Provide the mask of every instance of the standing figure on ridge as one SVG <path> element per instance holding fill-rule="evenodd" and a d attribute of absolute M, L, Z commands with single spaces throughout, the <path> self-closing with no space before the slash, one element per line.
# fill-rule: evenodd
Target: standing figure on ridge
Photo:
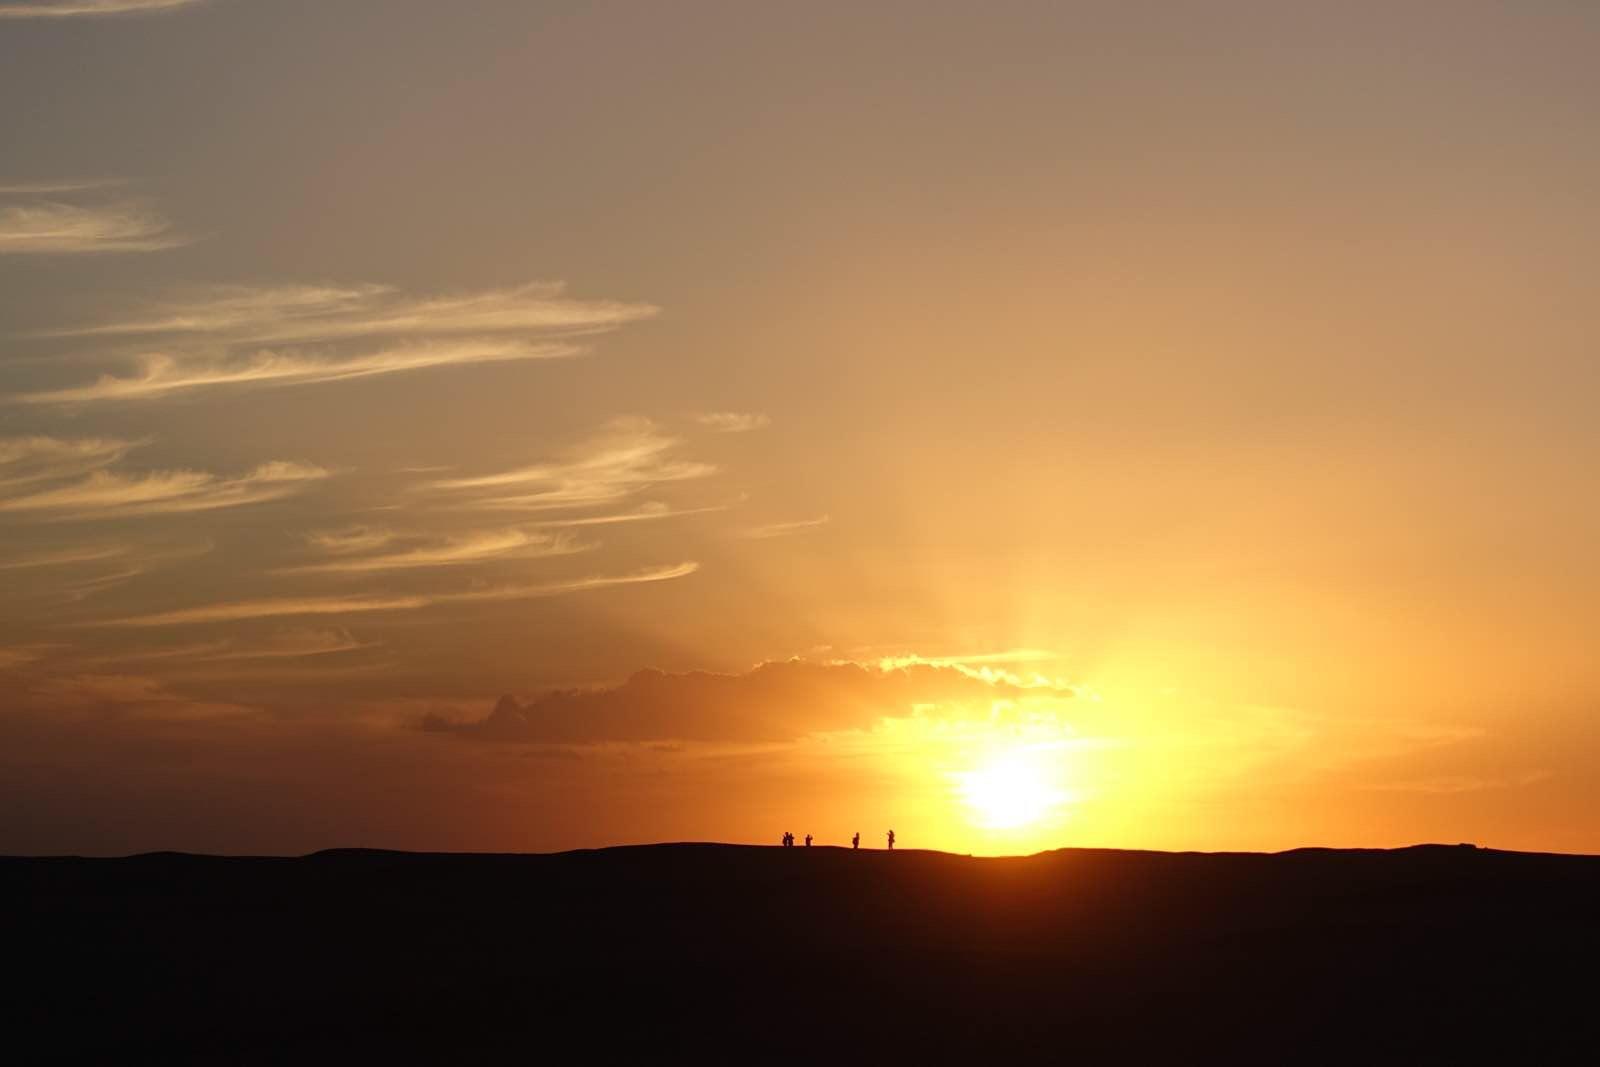
<path fill-rule="evenodd" d="M 859 849 L 860 835 L 859 831 L 854 833 L 852 840 L 852 849 Z"/>
<path fill-rule="evenodd" d="M 812 844 L 812 835 L 808 833 L 805 837 L 805 847 L 809 848 Z"/>
<path fill-rule="evenodd" d="M 895 833 L 891 828 L 887 833 L 887 844 L 888 850 L 893 850 L 895 843 Z"/>

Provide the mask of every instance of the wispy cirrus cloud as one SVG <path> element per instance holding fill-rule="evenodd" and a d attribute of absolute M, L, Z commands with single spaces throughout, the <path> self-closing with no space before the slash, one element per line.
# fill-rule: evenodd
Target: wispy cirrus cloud
<path fill-rule="evenodd" d="M 102 545 L 89 545 L 42 551 L 10 557 L 0 557 L 0 571 L 42 569 L 102 562 L 127 557 L 131 547 L 124 545 L 106 544 Z"/>
<path fill-rule="evenodd" d="M 107 438 L 88 438 L 66 439 L 43 436 L 0 438 L 0 491 L 29 484 L 78 476 L 107 467 L 119 461 L 139 443 Z"/>
<path fill-rule="evenodd" d="M 134 199 L 88 205 L 41 199 L 0 205 L 0 254 L 50 254 L 153 251 L 168 249 L 187 243 L 187 239 L 175 233 L 169 219 Z"/>
<path fill-rule="evenodd" d="M 413 297 L 381 285 L 329 286 L 214 286 L 171 296 L 122 318 L 47 332 L 39 336 L 114 339 L 119 346 L 135 342 L 154 349 L 121 354 L 136 366 L 134 374 L 105 374 L 93 382 L 13 396 L 11 400 L 39 404 L 82 404 L 92 402 L 150 400 L 201 389 L 304 385 L 454 366 L 575 357 L 586 351 L 572 339 L 611 330 L 658 313 L 654 305 L 571 298 L 561 283 L 537 283 L 447 296 Z"/>
<path fill-rule="evenodd" d="M 700 568 L 698 562 L 688 561 L 679 564 L 641 569 L 617 575 L 598 575 L 533 584 L 508 584 L 438 597 L 437 602 L 484 602 L 538 599 L 612 587 L 662 582 L 690 576 Z"/>
<path fill-rule="evenodd" d="M 29 696 L 43 706 L 75 710 L 101 709 L 114 710 L 144 718 L 186 721 L 241 717 L 257 714 L 259 709 L 237 704 L 192 699 L 170 689 L 162 679 L 138 675 L 83 673 L 44 679 L 32 688 Z"/>
<path fill-rule="evenodd" d="M 153 399 L 182 392 L 225 386 L 284 386 L 314 384 L 448 366 L 570 357 L 581 354 L 581 348 L 565 344 L 541 344 L 491 339 L 475 341 L 405 345 L 352 355 L 317 355 L 291 351 L 258 351 L 237 362 L 198 361 L 165 354 L 150 354 L 140 357 L 141 372 L 127 377 L 104 375 L 91 384 L 12 397 L 19 401 L 32 404 L 78 404 L 99 401 Z"/>
<path fill-rule="evenodd" d="M 771 422 L 770 417 L 763 413 L 711 412 L 697 415 L 696 420 L 699 424 L 717 432 L 730 433 L 741 433 L 754 431 L 769 426 Z"/>
<path fill-rule="evenodd" d="M 183 513 L 233 507 L 278 499 L 300 491 L 308 483 L 328 477 L 329 471 L 311 465 L 280 461 L 262 465 L 237 478 L 222 478 L 208 472 L 189 470 L 156 471 L 140 475 L 125 475 L 99 471 L 78 482 L 0 501 L 0 512 L 28 512 L 63 518 L 91 518 Z"/>
<path fill-rule="evenodd" d="M 403 595 L 367 594 L 265 598 L 221 603 L 80 624 L 90 628 L 121 627 L 158 627 L 298 616 L 325 616 L 414 610 L 439 604 L 537 599 L 611 587 L 665 581 L 684 577 L 697 571 L 698 563 L 687 562 L 675 565 L 650 568 L 614 575 L 599 575 L 535 584 L 509 584 L 459 592 Z"/>
<path fill-rule="evenodd" d="M 186 544 L 137 544 L 91 545 L 25 554 L 0 560 L 0 571 L 11 571 L 10 590 L 15 596 L 43 595 L 71 601 L 80 601 L 180 561 L 194 558 L 212 551 L 214 545 L 207 540 Z"/>
<path fill-rule="evenodd" d="M 83 666 L 101 666 L 109 664 L 167 662 L 207 664 L 245 660 L 280 660 L 332 655 L 381 647 L 381 642 L 360 641 L 344 629 L 295 628 L 283 630 L 253 642 L 240 642 L 232 639 L 196 642 L 152 648 L 136 648 L 76 661 Z"/>
<path fill-rule="evenodd" d="M 143 14 L 169 12 L 182 8 L 197 6 L 206 0 L 32 0 L 32 2 L 0 3 L 0 19 L 54 18 Z"/>
<path fill-rule="evenodd" d="M 419 595 L 358 595 L 343 596 L 312 596 L 267 598 L 219 603 L 82 624 L 86 627 L 156 627 L 282 617 L 340 615 L 411 610 L 424 607 L 433 602 L 431 597 Z"/>
<path fill-rule="evenodd" d="M 9 671 L 35 663 L 44 658 L 59 646 L 43 643 L 34 643 L 25 645 L 0 647 L 0 671 Z"/>
<path fill-rule="evenodd" d="M 105 469 L 133 447 L 130 443 L 99 439 L 68 440 L 36 437 L 0 439 L 0 511 L 56 519 L 82 519 L 196 512 L 256 503 L 286 497 L 331 474 L 325 469 L 305 463 L 278 461 L 262 464 L 243 475 L 229 478 L 198 470 L 161 470 L 130 474 Z"/>
<path fill-rule="evenodd" d="M 789 536 L 821 527 L 832 521 L 829 515 L 821 515 L 813 518 L 768 524 L 751 527 L 741 531 L 741 536 L 750 539 L 768 539 Z"/>
<path fill-rule="evenodd" d="M 675 509 L 661 502 L 649 502 L 627 511 L 590 516 L 540 520 L 536 526 L 559 528 L 612 525 L 664 520 L 681 516 L 721 512 L 728 510 L 728 505 L 713 505 L 700 507 Z"/>
<path fill-rule="evenodd" d="M 53 331 L 50 336 L 116 336 L 203 334 L 228 343 L 295 344 L 402 335 L 410 337 L 515 333 L 574 334 L 608 330 L 658 314 L 656 305 L 569 297 L 563 282 L 535 282 L 513 287 L 430 297 L 411 297 L 390 286 L 371 284 L 340 286 L 212 286 L 164 298 L 130 318 Z"/>
<path fill-rule="evenodd" d="M 531 532 L 517 529 L 475 531 L 464 535 L 429 540 L 409 548 L 373 555 L 348 555 L 341 541 L 338 559 L 281 568 L 279 574 L 350 574 L 466 565 L 497 560 L 554 557 L 585 551 L 590 547 L 579 543 L 569 536 Z"/>
<path fill-rule="evenodd" d="M 204 661 L 258 660 L 265 659 L 271 660 L 331 655 L 379 647 L 380 642 L 360 641 L 344 629 L 308 629 L 283 630 L 252 645 L 229 643 L 224 648 L 198 657 Z"/>
<path fill-rule="evenodd" d="M 30 182 L 14 182 L 0 183 L 0 195 L 44 195 L 79 192 L 125 185 L 125 180 L 112 178 L 82 179 L 64 179 Z"/>
<path fill-rule="evenodd" d="M 397 538 L 398 534 L 391 529 L 362 526 L 355 526 L 332 530 L 315 531 L 305 535 L 305 542 L 322 551 L 332 553 L 344 553 L 374 551 L 387 545 Z"/>
<path fill-rule="evenodd" d="M 710 464 L 678 458 L 671 454 L 681 442 L 662 433 L 649 419 L 631 417 L 614 420 L 590 440 L 556 458 L 531 465 L 490 474 L 426 482 L 420 489 L 452 493 L 473 492 L 472 503 L 478 507 L 533 510 L 576 508 L 614 503 L 640 491 L 663 484 L 707 477 L 717 470 Z"/>

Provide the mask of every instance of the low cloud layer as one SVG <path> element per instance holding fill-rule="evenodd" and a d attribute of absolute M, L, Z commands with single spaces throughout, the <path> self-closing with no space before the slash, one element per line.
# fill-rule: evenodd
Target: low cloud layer
<path fill-rule="evenodd" d="M 424 730 L 492 741 L 578 744 L 608 742 L 693 741 L 753 742 L 790 740 L 814 733 L 869 728 L 882 719 L 907 717 L 923 709 L 945 714 L 959 708 L 987 716 L 997 702 L 1022 701 L 1031 692 L 1008 681 L 981 678 L 959 668 L 920 664 L 885 670 L 849 663 L 769 662 L 739 676 L 705 673 L 669 674 L 654 670 L 640 671 L 615 688 L 551 692 L 525 705 L 504 696 L 484 719 L 459 723 L 435 714 L 423 719 Z M 1070 693 L 1052 691 L 1052 697 L 1070 699 Z"/>

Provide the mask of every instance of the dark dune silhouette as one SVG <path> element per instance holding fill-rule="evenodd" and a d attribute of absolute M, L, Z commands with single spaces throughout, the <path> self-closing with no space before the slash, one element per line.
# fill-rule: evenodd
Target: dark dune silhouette
<path fill-rule="evenodd" d="M 1593 966 L 1600 948 L 1600 857 L 1521 854 L 1452 846 L 1367 851 L 1301 850 L 1279 854 L 1176 854 L 1072 850 L 1008 859 L 979 859 L 927 852 L 677 844 L 540 855 L 448 855 L 339 850 L 298 858 L 223 858 L 164 853 L 118 859 L 0 858 L 0 893 L 11 987 L 3 1013 L 10 1062 L 446 1062 L 651 1054 L 701 1059 L 991 1059 L 1257 1062 L 1578 1059 L 1588 1052 Z"/>

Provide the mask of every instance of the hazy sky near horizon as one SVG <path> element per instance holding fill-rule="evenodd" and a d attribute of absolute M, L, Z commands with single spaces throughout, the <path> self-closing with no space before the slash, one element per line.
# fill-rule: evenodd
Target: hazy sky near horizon
<path fill-rule="evenodd" d="M 988 853 L 1071 845 L 1220 849 L 1470 840 L 1507 847 L 1600 851 L 1600 562 L 1596 260 L 1600 247 L 1600 10 L 1566 3 L 1152 3 L 596 4 L 418 0 L 21 0 L 0 4 L 0 705 L 0 852 L 299 851 L 333 845 L 530 850 L 677 837 L 772 841 L 784 830 Z"/>

